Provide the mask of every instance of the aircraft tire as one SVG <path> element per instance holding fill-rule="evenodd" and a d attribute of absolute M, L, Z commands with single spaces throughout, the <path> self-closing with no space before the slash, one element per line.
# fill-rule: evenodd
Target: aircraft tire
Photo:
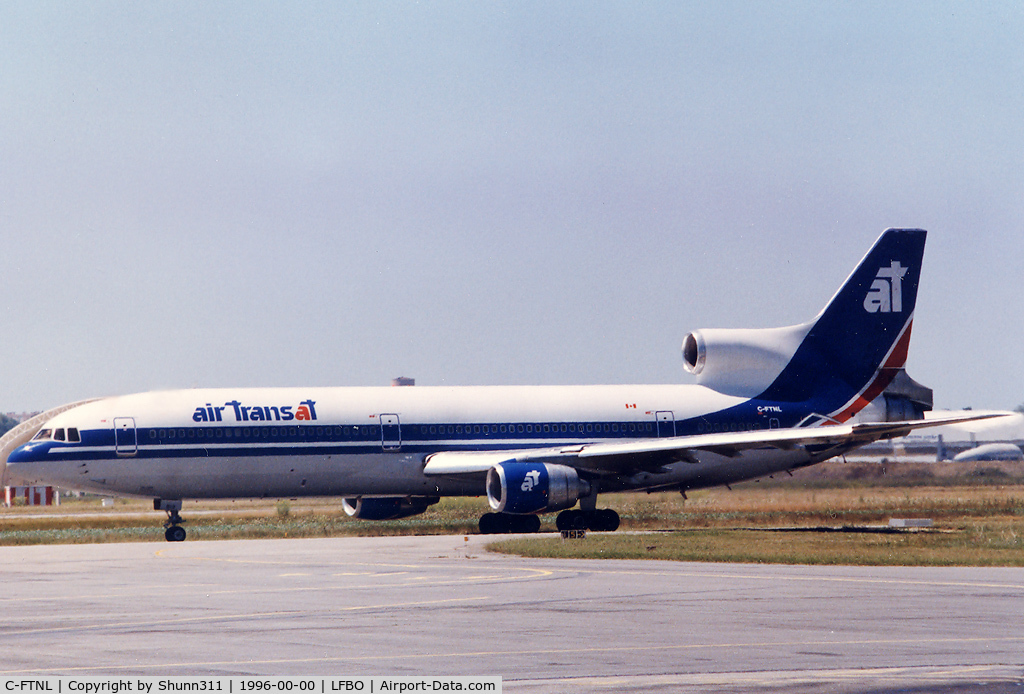
<path fill-rule="evenodd" d="M 480 517 L 478 526 L 481 534 L 535 533 L 539 531 L 541 523 L 538 515 L 519 515 L 495 513 L 487 513 Z"/>
<path fill-rule="evenodd" d="M 567 510 L 558 514 L 556 518 L 556 528 L 560 531 L 583 530 L 587 529 L 587 518 L 583 512 L 576 510 Z"/>
<path fill-rule="evenodd" d="M 620 524 L 620 518 L 616 511 L 612 509 L 604 509 L 597 512 L 598 518 L 600 522 L 600 528 L 595 528 L 595 530 L 599 530 L 607 532 L 613 532 L 617 530 Z"/>
<path fill-rule="evenodd" d="M 165 534 L 165 539 L 169 542 L 180 542 L 185 540 L 187 533 L 183 527 L 175 525 L 166 529 Z"/>
<path fill-rule="evenodd" d="M 480 534 L 497 534 L 503 532 L 501 528 L 501 519 L 499 514 L 487 512 L 480 517 L 478 525 Z"/>
<path fill-rule="evenodd" d="M 535 533 L 539 531 L 541 524 L 539 516 L 535 515 L 518 516 L 513 520 L 512 527 L 512 532 L 523 533 Z"/>

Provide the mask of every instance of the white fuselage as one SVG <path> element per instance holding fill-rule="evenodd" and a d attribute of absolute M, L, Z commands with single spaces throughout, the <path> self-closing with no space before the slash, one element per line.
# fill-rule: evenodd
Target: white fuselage
<path fill-rule="evenodd" d="M 804 415 L 789 403 L 753 406 L 725 420 L 715 414 L 751 402 L 693 385 L 615 385 L 611 386 L 542 386 L 208 389 L 148 393 L 102 399 L 63 412 L 47 422 L 48 437 L 37 438 L 9 460 L 10 479 L 45 482 L 83 491 L 161 498 L 291 497 L 317 495 L 484 495 L 483 475 L 441 476 L 423 474 L 424 460 L 437 451 L 502 451 L 612 441 L 630 441 L 697 433 L 773 428 Z M 605 477 L 601 490 L 710 486 L 813 462 L 805 451 L 760 451 L 748 461 L 708 453 L 652 471 Z"/>

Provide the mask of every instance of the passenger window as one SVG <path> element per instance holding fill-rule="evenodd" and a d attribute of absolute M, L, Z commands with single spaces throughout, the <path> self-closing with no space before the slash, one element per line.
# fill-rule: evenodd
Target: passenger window
<path fill-rule="evenodd" d="M 80 443 L 80 437 L 79 432 L 77 428 L 68 428 L 67 433 L 67 438 L 68 442 L 73 443 Z"/>

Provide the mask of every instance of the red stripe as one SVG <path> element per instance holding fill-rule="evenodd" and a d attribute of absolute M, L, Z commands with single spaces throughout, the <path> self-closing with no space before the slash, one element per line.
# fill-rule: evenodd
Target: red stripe
<path fill-rule="evenodd" d="M 838 414 L 833 416 L 837 423 L 844 423 L 860 412 L 885 390 L 904 366 L 908 355 L 912 321 L 911 319 L 889 356 L 875 374 L 874 378 L 864 390 L 855 398 L 853 402 Z"/>

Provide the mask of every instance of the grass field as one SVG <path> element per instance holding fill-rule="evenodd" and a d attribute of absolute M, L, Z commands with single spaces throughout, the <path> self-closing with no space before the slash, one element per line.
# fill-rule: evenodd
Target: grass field
<path fill-rule="evenodd" d="M 903 487 L 893 475 L 883 482 L 833 481 L 829 485 L 789 479 L 692 492 L 685 501 L 675 493 L 608 495 L 600 500 L 619 511 L 623 523 L 618 534 L 589 533 L 584 540 L 566 541 L 554 534 L 492 542 L 494 550 L 533 556 L 627 558 L 789 563 L 960 565 L 1024 566 L 1024 480 L 989 475 L 986 481 L 943 480 Z M 420 516 L 394 521 L 372 522 L 352 520 L 342 513 L 340 499 L 186 502 L 182 514 L 191 540 L 253 538 L 449 534 L 475 534 L 477 519 L 487 508 L 484 498 L 446 499 Z M 151 501 L 117 500 L 107 507 L 96 497 L 85 497 L 47 508 L 17 506 L 0 510 L 0 545 L 142 541 L 163 542 L 163 514 L 152 510 Z M 915 532 L 880 532 L 891 518 L 931 518 L 935 529 Z M 554 531 L 554 514 L 542 517 L 542 530 Z"/>
<path fill-rule="evenodd" d="M 556 536 L 504 540 L 488 544 L 491 551 L 546 558 L 598 558 L 761 563 L 856 565 L 979 566 L 1024 566 L 1024 520 L 999 518 L 985 521 L 973 520 L 932 530 L 891 532 L 842 529 L 775 530 L 719 527 L 630 534 L 589 534 L 582 540 L 564 540 Z"/>

